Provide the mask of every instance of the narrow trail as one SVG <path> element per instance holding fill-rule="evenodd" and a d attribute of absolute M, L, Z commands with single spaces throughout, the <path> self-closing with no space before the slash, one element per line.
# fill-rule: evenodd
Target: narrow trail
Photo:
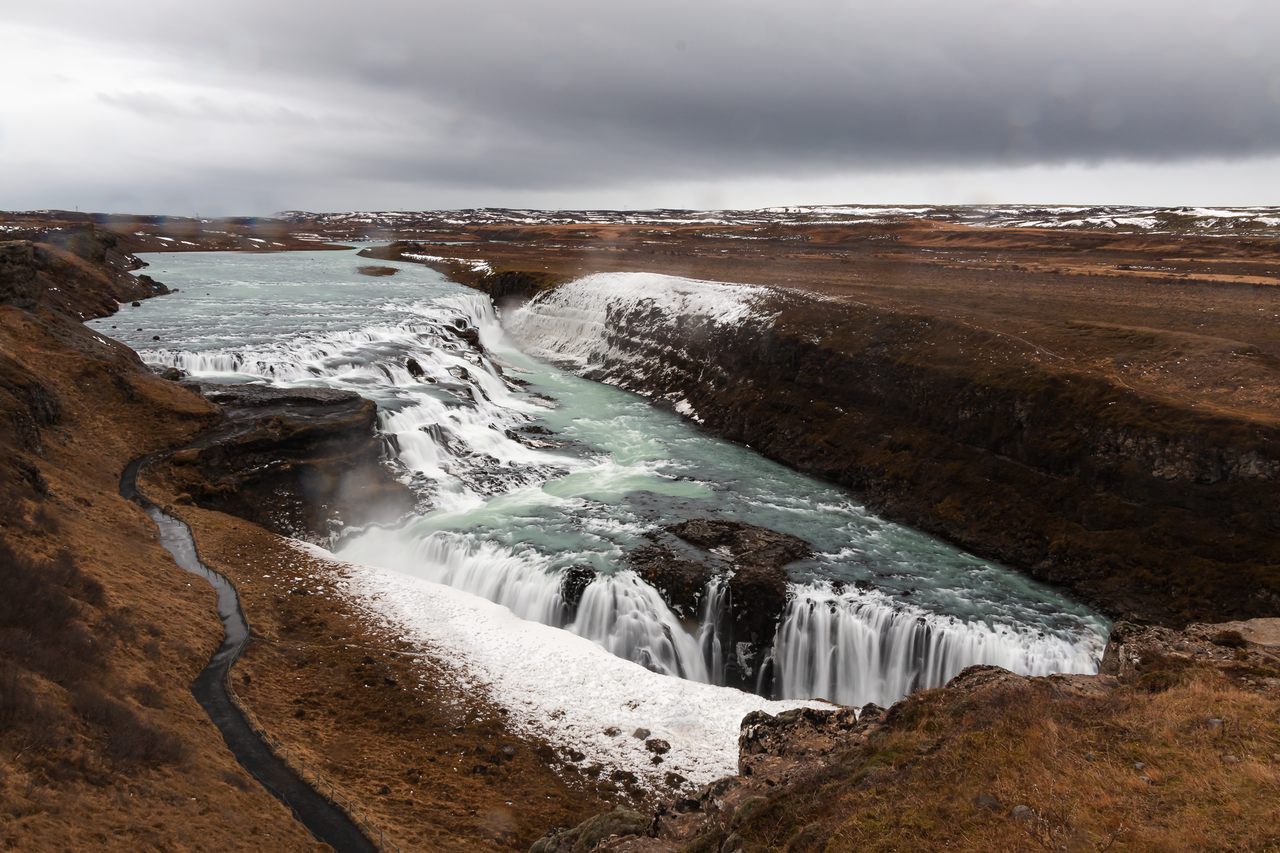
<path fill-rule="evenodd" d="M 244 769 L 292 812 L 293 816 L 318 839 L 340 853 L 376 853 L 380 848 L 361 831 L 342 808 L 331 802 L 299 778 L 285 762 L 278 758 L 252 728 L 229 695 L 226 683 L 231 669 L 250 642 L 250 629 L 235 588 L 228 579 L 204 565 L 200 560 L 189 527 L 183 522 L 164 513 L 141 493 L 137 486 L 137 474 L 142 467 L 162 454 L 152 454 L 137 459 L 126 468 L 120 482 L 120 494 L 143 508 L 158 525 L 161 543 L 172 555 L 181 568 L 206 579 L 217 591 L 217 611 L 224 627 L 225 639 L 191 687 L 192 694 L 221 733 L 229 749 Z"/>

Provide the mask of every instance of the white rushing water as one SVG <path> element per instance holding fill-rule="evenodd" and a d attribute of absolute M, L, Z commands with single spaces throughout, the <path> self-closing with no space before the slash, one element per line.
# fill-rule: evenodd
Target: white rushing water
<path fill-rule="evenodd" d="M 507 339 L 486 298 L 408 263 L 390 280 L 359 277 L 352 252 L 314 252 L 283 255 L 194 254 L 153 256 L 152 276 L 182 290 L 92 325 L 136 348 L 148 363 L 180 367 L 201 380 L 330 386 L 356 390 L 380 404 L 382 429 L 394 440 L 401 476 L 421 497 L 417 514 L 395 527 L 354 531 L 333 546 L 338 556 L 427 584 L 447 585 L 507 607 L 518 618 L 561 628 L 657 673 L 720 685 L 738 653 L 724 631 L 727 585 L 713 580 L 699 614 L 675 614 L 657 591 L 626 567 L 625 556 L 669 524 L 698 517 L 738 520 L 793 534 L 812 544 L 814 557 L 791 566 L 791 599 L 780 622 L 769 690 L 780 698 L 822 697 L 847 704 L 889 704 L 914 689 L 940 685 L 971 663 L 993 663 L 1027 674 L 1095 671 L 1109 626 L 1100 616 L 1003 567 L 874 516 L 846 493 L 699 432 L 688 422 L 617 389 L 588 381 L 529 356 Z M 614 275 L 569 285 L 531 307 L 540 329 L 533 348 L 582 368 L 621 355 L 609 346 L 609 317 L 646 315 L 684 324 L 736 323 L 755 309 L 764 290 L 648 275 Z M 485 347 L 481 354 L 463 338 L 476 332 Z"/>

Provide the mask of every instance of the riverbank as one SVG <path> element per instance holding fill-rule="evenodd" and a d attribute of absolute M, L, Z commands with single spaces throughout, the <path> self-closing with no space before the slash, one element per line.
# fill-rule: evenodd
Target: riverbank
<path fill-rule="evenodd" d="M 178 568 L 160 545 L 150 518 L 116 492 L 121 471 L 138 454 L 184 443 L 216 421 L 216 411 L 198 397 L 149 373 L 127 348 L 98 336 L 64 313 L 48 289 L 69 287 L 60 267 L 34 263 L 30 302 L 0 304 L 0 474 L 4 481 L 0 521 L 7 605 L 0 609 L 0 834 L 7 847 L 31 851 L 172 849 L 177 850 L 312 850 L 318 846 L 284 809 L 240 769 L 190 692 L 190 685 L 223 638 L 210 587 Z M 98 270 L 104 282 L 111 273 L 80 257 L 75 266 Z"/>
<path fill-rule="evenodd" d="M 56 299 L 69 289 L 64 264 L 43 265 L 27 246 L 30 268 L 16 277 L 24 307 L 0 304 L 0 469 L 5 490 L 0 520 L 11 607 L 0 609 L 0 836 L 10 846 L 35 851 L 64 849 L 308 850 L 320 847 L 280 804 L 241 770 L 189 690 L 223 636 L 210 587 L 178 568 L 160 544 L 150 518 L 116 492 L 121 472 L 138 454 L 186 445 L 219 422 L 219 412 L 203 398 L 146 370 L 132 351 L 86 328 Z M 181 505 L 174 512 L 190 516 L 209 564 L 238 582 L 256 640 L 234 676 L 237 689 L 269 732 L 332 778 L 404 849 L 481 850 L 497 844 L 523 849 L 545 831 L 547 818 L 569 825 L 617 800 L 644 802 L 621 781 L 584 778 L 545 744 L 505 736 L 499 711 L 471 695 L 455 675 L 428 658 L 404 671 L 404 645 L 328 589 L 295 596 L 251 571 L 266 560 L 282 573 L 301 559 L 285 540 L 238 518 Z M 111 272 L 81 257 L 88 282 L 109 283 Z M 424 752 L 425 737 L 450 739 L 445 756 Z M 302 443 L 310 434 L 275 431 L 274 440 Z M 300 462 L 351 464 L 329 452 Z M 330 696 L 334 677 L 349 688 L 341 697 Z"/>

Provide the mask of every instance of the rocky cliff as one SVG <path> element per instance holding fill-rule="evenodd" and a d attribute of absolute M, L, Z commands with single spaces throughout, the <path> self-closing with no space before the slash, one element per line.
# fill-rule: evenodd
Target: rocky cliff
<path fill-rule="evenodd" d="M 1117 385 L 1020 338 L 936 315 L 893 310 L 781 289 L 725 287 L 694 295 L 664 294 L 655 278 L 653 293 L 610 291 L 609 277 L 593 277 L 550 291 L 503 317 L 527 345 L 553 358 L 570 357 L 574 370 L 637 392 L 693 418 L 717 435 L 744 443 L 792 467 L 850 488 L 885 514 L 1066 588 L 1114 617 L 1166 623 L 1272 615 L 1280 608 L 1280 509 L 1274 497 L 1280 469 L 1280 432 L 1268 421 L 1181 406 Z M 1266 360 L 1262 354 L 1241 346 L 1237 360 Z"/>
<path fill-rule="evenodd" d="M 992 666 L 970 666 L 945 687 L 917 694 L 890 707 L 799 709 L 775 716 L 753 711 L 740 724 L 738 773 L 643 814 L 617 811 L 590 819 L 574 829 L 549 833 L 530 853 L 653 853 L 869 850 L 1101 850 L 1123 841 L 1124 849 L 1158 850 L 1165 844 L 1209 850 L 1248 849 L 1277 837 L 1268 796 L 1255 791 L 1253 779 L 1275 779 L 1280 771 L 1280 726 L 1273 715 L 1280 687 L 1280 618 L 1235 623 L 1191 625 L 1183 632 L 1121 624 L 1110 641 L 1103 675 L 1026 678 Z"/>
<path fill-rule="evenodd" d="M 281 535 L 326 544 L 346 527 L 394 521 L 414 506 L 413 492 L 396 481 L 383 459 L 385 452 L 377 428 L 376 405 L 353 392 L 320 388 L 278 389 L 255 386 L 224 386 L 188 383 L 220 408 L 223 418 L 217 429 L 196 443 L 164 458 L 157 467 L 180 503 L 190 503 L 252 521 Z"/>

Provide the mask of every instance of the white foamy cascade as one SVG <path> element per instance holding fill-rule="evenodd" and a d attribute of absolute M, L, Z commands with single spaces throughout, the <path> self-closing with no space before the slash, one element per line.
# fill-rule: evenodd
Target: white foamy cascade
<path fill-rule="evenodd" d="M 495 543 L 445 531 L 426 531 L 406 537 L 401 531 L 369 530 L 341 550 L 343 560 L 376 563 L 425 580 L 463 590 L 505 606 L 521 618 L 563 628 L 593 642 L 620 657 L 640 664 L 653 671 L 706 683 L 714 682 L 702 655 L 700 637 L 691 635 L 663 600 L 659 592 L 628 570 L 594 578 L 584 589 L 572 620 L 563 595 L 563 571 L 552 571 L 548 557 L 531 551 L 514 552 Z"/>
<path fill-rule="evenodd" d="M 775 693 L 783 698 L 823 698 L 843 704 L 860 705 L 870 701 L 885 706 L 917 690 L 941 686 L 967 666 L 978 664 L 996 665 L 1024 675 L 1041 676 L 1056 673 L 1096 673 L 1103 646 L 1102 638 L 1094 634 L 1072 638 L 1049 634 L 1036 629 L 962 620 L 891 604 L 882 594 L 834 593 L 827 587 L 796 587 L 779 626 L 774 651 L 776 671 Z"/>

